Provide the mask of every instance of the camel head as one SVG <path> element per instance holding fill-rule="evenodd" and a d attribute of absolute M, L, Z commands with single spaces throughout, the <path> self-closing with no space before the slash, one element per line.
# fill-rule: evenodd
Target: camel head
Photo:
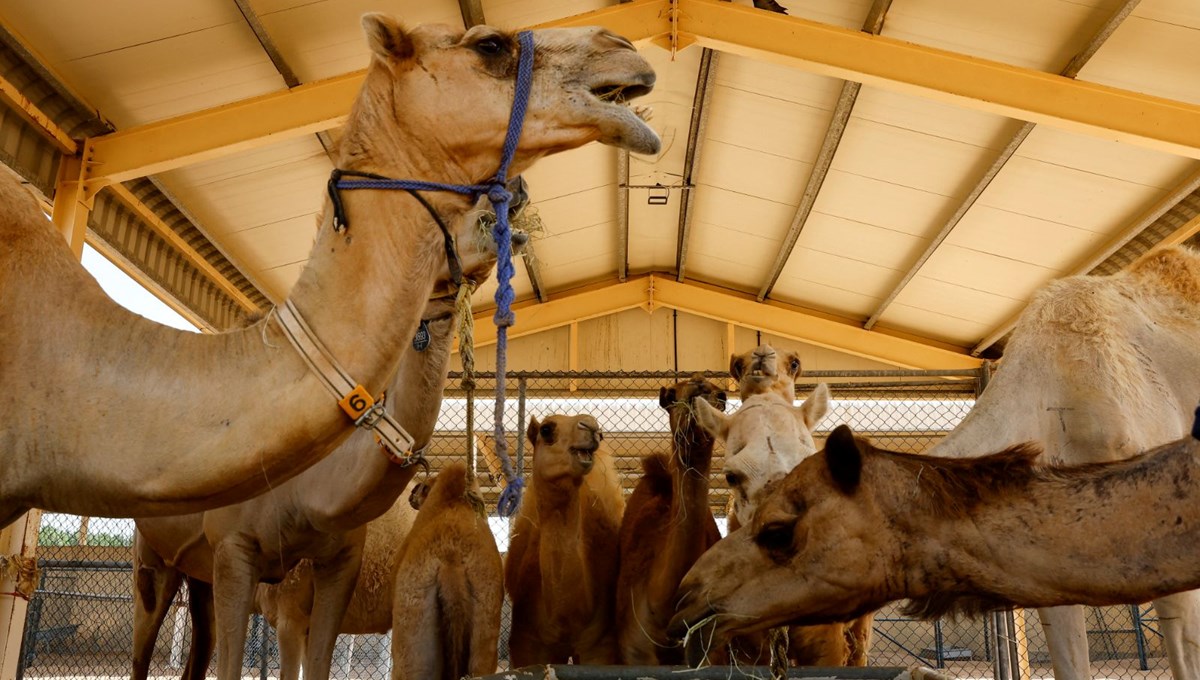
<path fill-rule="evenodd" d="M 342 151 L 343 167 L 374 166 L 376 172 L 388 173 L 388 146 L 407 145 L 407 154 L 430 165 L 420 180 L 469 183 L 483 181 L 496 173 L 514 98 L 519 49 L 517 35 L 482 25 L 466 30 L 445 25 L 422 25 L 409 29 L 384 14 L 364 14 L 362 22 L 372 56 L 365 82 Z M 601 27 L 533 30 L 535 56 L 531 92 L 518 150 L 508 174 L 517 175 L 540 157 L 597 141 L 639 153 L 658 153 L 660 138 L 626 102 L 651 91 L 656 74 L 629 41 Z"/>
<path fill-rule="evenodd" d="M 533 450 L 533 474 L 536 479 L 551 481 L 569 480 L 576 484 L 581 483 L 584 476 L 592 470 L 603 435 L 595 418 L 589 415 L 566 416 L 562 415 L 549 415 L 541 421 L 531 417 L 527 432 Z"/>
<path fill-rule="evenodd" d="M 777 392 L 792 402 L 795 398 L 795 381 L 801 371 L 801 362 L 798 352 L 790 351 L 781 355 L 767 343 L 740 355 L 731 355 L 729 372 L 734 379 L 738 381 L 740 398 L 744 400 L 753 395 L 769 392 Z"/>
<path fill-rule="evenodd" d="M 723 413 L 727 403 L 726 392 L 697 373 L 691 379 L 666 387 L 661 387 L 659 396 L 660 406 L 669 412 L 672 432 L 683 432 L 694 420 L 694 409 L 693 400 L 703 400 Z"/>
<path fill-rule="evenodd" d="M 811 456 L 765 491 L 751 520 L 703 554 L 680 583 L 678 609 L 669 629 L 672 636 L 682 638 L 687 634 L 689 664 L 695 664 L 704 651 L 691 644 L 703 638 L 704 644 L 719 650 L 732 637 L 783 625 L 799 625 L 846 621 L 876 609 L 898 595 L 888 591 L 899 565 L 899 545 L 885 534 L 888 526 L 872 485 L 879 482 L 864 465 L 864 458 L 873 454 L 871 444 L 857 439 L 844 424 L 833 430 L 821 455 Z"/>
<path fill-rule="evenodd" d="M 418 511 L 427 506 L 431 508 L 443 508 L 453 504 L 464 502 L 486 517 L 486 506 L 479 488 L 476 475 L 469 472 L 466 465 L 460 461 L 449 464 L 432 478 L 414 485 L 409 496 L 409 503 L 412 508 Z"/>
<path fill-rule="evenodd" d="M 830 398 L 828 387 L 822 382 L 798 408 L 776 392 L 756 394 L 746 399 L 736 413 L 728 416 L 700 399 L 695 402 L 697 422 L 714 437 L 725 442 L 724 473 L 733 498 L 733 519 L 740 524 L 748 522 L 754 509 L 758 494 L 769 482 L 783 477 L 802 460 L 816 451 L 812 431 L 829 410 Z"/>

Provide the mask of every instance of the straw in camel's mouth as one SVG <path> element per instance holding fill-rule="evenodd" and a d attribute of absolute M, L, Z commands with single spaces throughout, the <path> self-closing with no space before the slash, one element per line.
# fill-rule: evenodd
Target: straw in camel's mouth
<path fill-rule="evenodd" d="M 610 84 L 593 87 L 589 90 L 590 94 L 603 103 L 621 107 L 630 108 L 636 116 L 644 121 L 649 121 L 651 111 L 649 107 L 639 106 L 630 106 L 630 101 L 647 94 L 651 91 L 651 87 L 639 84 Z"/>
<path fill-rule="evenodd" d="M 576 458 L 585 468 L 589 468 L 594 464 L 596 448 L 594 447 L 585 448 L 581 447 L 571 447 L 571 452 Z"/>

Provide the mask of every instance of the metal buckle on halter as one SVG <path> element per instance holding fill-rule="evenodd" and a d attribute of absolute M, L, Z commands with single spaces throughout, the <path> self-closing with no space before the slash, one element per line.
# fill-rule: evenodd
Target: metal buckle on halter
<path fill-rule="evenodd" d="M 370 429 L 374 429 L 385 413 L 383 400 L 379 400 L 366 409 L 354 422 L 357 427 L 365 427 Z"/>
<path fill-rule="evenodd" d="M 418 449 L 414 449 L 406 456 L 399 456 L 395 454 L 385 445 L 380 437 L 376 434 L 376 441 L 380 448 L 390 461 L 402 468 L 406 468 L 415 465 L 421 466 L 428 475 L 430 468 L 429 463 L 425 456 L 432 444 L 432 441 L 428 442 L 422 447 Z"/>

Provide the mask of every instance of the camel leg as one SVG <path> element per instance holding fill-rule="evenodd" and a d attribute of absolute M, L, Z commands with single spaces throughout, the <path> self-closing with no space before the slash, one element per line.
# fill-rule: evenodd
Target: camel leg
<path fill-rule="evenodd" d="M 132 668 L 131 680 L 146 680 L 159 631 L 183 580 L 181 573 L 167 565 L 135 537 L 134 578 L 134 618 Z"/>
<path fill-rule="evenodd" d="M 437 590 L 433 587 L 425 589 L 424 595 L 396 599 L 393 612 L 392 647 L 392 680 L 408 680 L 414 678 L 438 679 L 442 677 L 444 661 L 443 645 L 440 636 L 443 627 L 440 622 L 430 620 L 430 614 L 438 610 Z"/>
<path fill-rule="evenodd" d="M 248 618 L 251 612 L 254 590 L 261 575 L 257 565 L 252 562 L 253 547 L 240 545 L 236 539 L 219 542 L 214 549 L 214 575 L 215 615 L 217 634 L 218 671 L 217 676 L 219 680 L 239 680 L 242 675 Z"/>
<path fill-rule="evenodd" d="M 212 658 L 215 642 L 214 637 L 216 626 L 214 613 L 213 588 L 211 584 L 191 578 L 187 580 L 189 591 L 189 607 L 192 623 L 192 635 L 189 655 L 183 676 L 184 680 L 204 680 L 207 676 L 207 670 Z"/>
<path fill-rule="evenodd" d="M 1086 628 L 1085 613 L 1083 606 L 1061 606 L 1063 607 L 1043 608 L 1038 611 L 1046 636 L 1051 658 L 1055 680 L 1091 680 L 1091 676 Z"/>
<path fill-rule="evenodd" d="M 1178 680 L 1200 677 L 1200 591 L 1188 591 L 1155 600 L 1154 604 L 1161 623 L 1165 646 L 1173 678 Z"/>
<path fill-rule="evenodd" d="M 280 657 L 280 680 L 299 680 L 301 663 L 306 656 L 307 650 L 308 623 L 304 620 L 289 615 L 283 612 L 282 607 L 278 618 L 276 628 Z"/>
<path fill-rule="evenodd" d="M 357 582 L 361 560 L 361 550 L 360 546 L 349 546 L 333 558 L 319 564 L 313 563 L 314 599 L 309 622 L 307 648 L 304 667 L 306 680 L 328 680 L 334 649 L 345 612 L 348 606 Z"/>

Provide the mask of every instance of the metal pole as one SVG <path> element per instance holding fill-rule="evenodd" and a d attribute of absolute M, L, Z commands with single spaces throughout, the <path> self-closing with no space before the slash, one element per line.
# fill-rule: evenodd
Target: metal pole
<path fill-rule="evenodd" d="M 1138 657 L 1139 661 L 1139 669 L 1144 671 L 1149 670 L 1148 665 L 1145 639 L 1142 624 L 1141 609 L 1140 605 L 1130 605 Z"/>
<path fill-rule="evenodd" d="M 1017 642 L 1017 629 L 1013 610 L 1009 609 L 1003 614 L 1006 620 L 1009 646 L 1009 668 L 1011 680 L 1022 680 L 1019 661 L 1021 652 Z"/>
<path fill-rule="evenodd" d="M 993 622 L 993 639 L 996 652 L 993 665 L 994 673 L 994 680 L 1011 680 L 1009 657 L 1009 648 L 1006 642 L 1007 635 L 1004 631 L 1007 627 L 1004 612 L 995 612 L 991 615 Z"/>
<path fill-rule="evenodd" d="M 518 428 L 516 436 L 516 453 L 517 457 L 516 466 L 516 472 L 518 477 L 522 477 L 524 472 L 525 430 L 527 425 L 526 418 L 527 379 L 523 377 L 518 380 Z"/>
<path fill-rule="evenodd" d="M 256 615 L 256 619 L 259 626 L 260 660 L 260 680 L 268 680 L 268 638 L 267 625 L 264 617 L 260 615 Z"/>
<path fill-rule="evenodd" d="M 939 670 L 945 668 L 944 643 L 944 639 L 941 626 L 941 620 L 934 620 L 935 656 L 936 666 Z"/>
<path fill-rule="evenodd" d="M 475 473 L 477 469 L 478 448 L 476 444 L 474 420 L 475 390 L 473 383 L 466 390 L 466 427 L 468 463 L 468 467 L 471 473 Z"/>

